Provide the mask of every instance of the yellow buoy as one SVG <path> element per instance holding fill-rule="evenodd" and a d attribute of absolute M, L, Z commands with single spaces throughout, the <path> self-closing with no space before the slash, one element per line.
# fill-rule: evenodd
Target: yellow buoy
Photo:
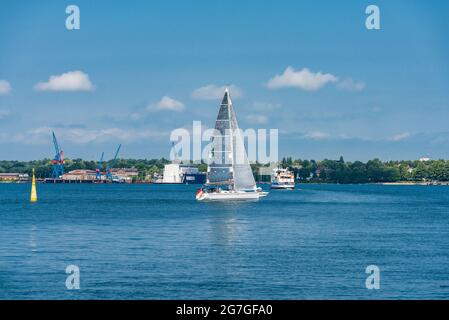
<path fill-rule="evenodd" d="M 36 184 L 35 173 L 34 169 L 33 167 L 32 180 L 31 194 L 30 201 L 32 202 L 36 202 L 37 200 Z"/>

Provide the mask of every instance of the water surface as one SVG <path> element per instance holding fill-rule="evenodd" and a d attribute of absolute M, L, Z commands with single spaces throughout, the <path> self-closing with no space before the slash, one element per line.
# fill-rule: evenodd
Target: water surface
<path fill-rule="evenodd" d="M 0 184 L 0 299 L 305 299 L 449 299 L 449 187 L 358 185 L 302 185 L 295 191 L 273 191 L 260 202 L 241 203 L 199 203 L 194 200 L 195 186 L 157 185 L 38 185 L 39 203 L 28 203 L 30 184 Z M 381 268 L 381 290 L 365 289 L 365 267 L 372 264 Z M 81 273 L 81 290 L 67 290 L 65 268 L 71 264 L 79 266 Z"/>

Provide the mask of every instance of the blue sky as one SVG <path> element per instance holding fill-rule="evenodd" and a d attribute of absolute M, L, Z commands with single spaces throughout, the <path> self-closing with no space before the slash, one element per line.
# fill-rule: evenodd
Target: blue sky
<path fill-rule="evenodd" d="M 383 159 L 415 159 L 425 155 L 435 158 L 449 158 L 449 19 L 449 3 L 441 1 L 287 1 L 134 1 L 6 1 L 0 3 L 0 159 L 26 160 L 53 156 L 50 130 L 55 130 L 66 156 L 72 158 L 97 159 L 104 150 L 107 158 L 112 157 L 117 144 L 122 143 L 122 157 L 150 158 L 168 156 L 170 149 L 169 133 L 174 128 L 191 126 L 193 120 L 199 120 L 209 127 L 213 125 L 220 99 L 214 97 L 223 86 L 231 85 L 235 107 L 241 128 L 279 128 L 280 156 L 322 159 L 343 156 L 348 160 L 365 160 L 376 157 Z M 81 29 L 69 31 L 65 28 L 66 6 L 75 3 L 81 11 Z M 365 9 L 371 3 L 380 7 L 381 30 L 367 30 Z"/>

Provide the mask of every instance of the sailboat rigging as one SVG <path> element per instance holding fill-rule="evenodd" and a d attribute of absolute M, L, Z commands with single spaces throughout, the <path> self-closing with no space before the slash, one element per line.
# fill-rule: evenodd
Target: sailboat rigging
<path fill-rule="evenodd" d="M 196 198 L 198 200 L 257 200 L 268 193 L 261 191 L 256 185 L 246 152 L 242 133 L 239 127 L 230 95 L 229 90 L 226 88 L 224 95 L 215 124 L 215 132 L 212 138 L 212 145 L 209 157 L 206 183 L 202 188 L 197 191 Z"/>

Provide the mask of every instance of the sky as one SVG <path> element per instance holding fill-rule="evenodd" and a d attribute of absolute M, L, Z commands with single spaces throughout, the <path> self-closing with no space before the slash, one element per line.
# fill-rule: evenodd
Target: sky
<path fill-rule="evenodd" d="M 279 155 L 305 159 L 337 159 L 341 156 L 350 161 L 377 158 L 385 160 L 417 159 L 425 155 L 435 159 L 449 157 L 449 1 L 390 1 L 195 1 L 40 1 L 2 0 L 0 4 L 0 160 L 28 160 L 54 157 L 50 131 L 54 130 L 66 157 L 98 160 L 103 150 L 106 158 L 112 158 L 118 143 L 122 144 L 120 158 L 168 158 L 171 146 L 170 133 L 177 128 L 190 128 L 193 121 L 201 121 L 205 127 L 213 127 L 224 88 L 229 86 L 241 128 L 279 129 Z M 380 11 L 380 30 L 368 30 L 365 25 L 367 5 L 376 4 Z M 76 4 L 80 11 L 80 30 L 66 29 L 66 6 Z"/>

